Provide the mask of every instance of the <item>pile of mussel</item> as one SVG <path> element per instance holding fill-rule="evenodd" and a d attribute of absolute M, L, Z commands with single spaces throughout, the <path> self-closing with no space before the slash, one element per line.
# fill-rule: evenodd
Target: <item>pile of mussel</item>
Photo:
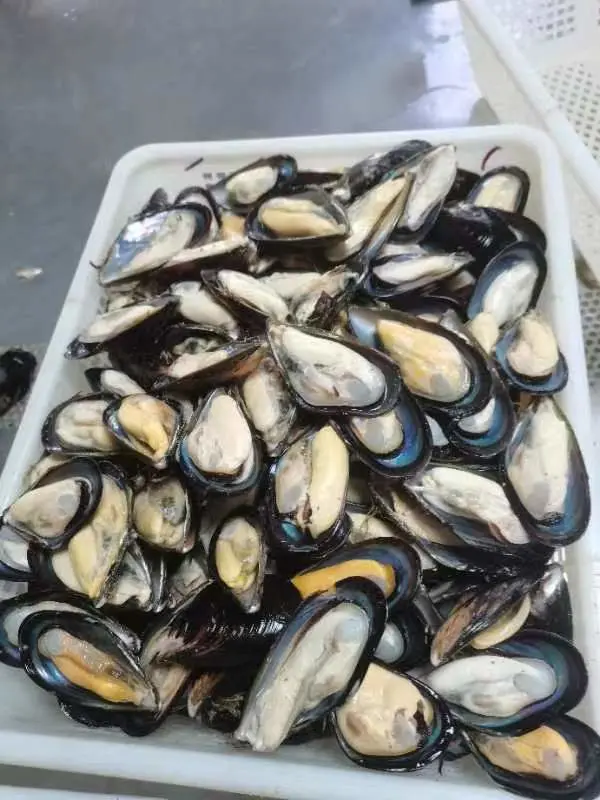
<path fill-rule="evenodd" d="M 151 733 L 171 714 L 182 713 L 259 751 L 331 735 L 345 756 L 364 767 L 400 773 L 472 754 L 495 783 L 530 798 L 594 798 L 600 793 L 600 738 L 570 713 L 587 692 L 587 668 L 574 644 L 569 591 L 558 553 L 585 533 L 591 512 L 587 473 L 574 432 L 554 397 L 568 381 L 568 368 L 549 320 L 536 307 L 546 277 L 545 234 L 524 212 L 531 184 L 525 171 L 506 165 L 480 175 L 459 168 L 455 147 L 414 140 L 338 171 L 304 170 L 287 154 L 262 158 L 206 186 L 190 186 L 173 197 L 160 187 L 124 226 L 95 270 L 104 295 L 99 313 L 66 349 L 66 358 L 87 361 L 88 388 L 51 409 L 40 432 L 43 454 L 27 475 L 21 493 L 2 513 L 0 576 L 29 588 L 0 604 L 0 658 L 52 694 L 65 715 L 88 726 L 112 726 L 137 737 Z"/>

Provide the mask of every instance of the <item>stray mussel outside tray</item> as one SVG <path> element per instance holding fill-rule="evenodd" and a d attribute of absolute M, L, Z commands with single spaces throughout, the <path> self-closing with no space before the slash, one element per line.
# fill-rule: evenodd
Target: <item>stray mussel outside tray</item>
<path fill-rule="evenodd" d="M 91 387 L 51 409 L 40 432 L 44 452 L 3 514 L 0 571 L 6 580 L 28 581 L 29 591 L 0 603 L 0 658 L 55 696 L 59 708 L 74 721 L 145 736 L 178 712 L 262 752 L 332 734 L 347 757 L 363 767 L 400 773 L 471 753 L 495 783 L 531 798 L 594 798 L 600 793 L 600 738 L 570 713 L 587 692 L 587 668 L 572 641 L 571 608 L 566 578 L 555 554 L 585 533 L 591 512 L 588 481 L 577 439 L 554 396 L 568 381 L 568 367 L 550 322 L 536 307 L 546 277 L 545 236 L 525 214 L 530 184 L 525 172 L 509 165 L 479 176 L 459 168 L 454 147 L 414 140 L 338 171 L 303 170 L 289 154 L 264 157 L 205 187 L 188 187 L 172 198 L 161 188 L 127 221 L 97 268 L 104 305 L 66 350 L 67 359 L 101 358 L 84 372 Z"/>

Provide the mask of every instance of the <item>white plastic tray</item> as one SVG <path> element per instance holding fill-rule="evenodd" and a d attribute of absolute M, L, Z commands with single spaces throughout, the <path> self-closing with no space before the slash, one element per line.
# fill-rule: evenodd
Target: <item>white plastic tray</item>
<path fill-rule="evenodd" d="M 292 152 L 305 166 L 324 167 L 343 165 L 417 135 L 435 142 L 456 142 L 462 166 L 478 170 L 484 156 L 493 146 L 501 146 L 505 161 L 527 169 L 533 182 L 528 212 L 542 224 L 548 235 L 549 276 L 542 303 L 554 322 L 560 344 L 570 366 L 570 381 L 561 398 L 587 458 L 591 441 L 589 401 L 576 286 L 560 163 L 548 137 L 527 127 L 501 127 L 245 141 L 148 145 L 130 152 L 115 166 L 0 481 L 1 508 L 16 493 L 25 468 L 39 455 L 39 428 L 49 409 L 84 385 L 81 365 L 63 360 L 62 353 L 66 345 L 95 314 L 99 292 L 90 260 L 97 263 L 129 214 L 136 211 L 159 184 L 173 192 L 273 152 Z M 260 755 L 232 747 L 224 738 L 182 719 L 173 719 L 148 739 L 130 739 L 118 732 L 89 730 L 70 722 L 60 713 L 52 697 L 38 689 L 20 671 L 0 667 L 0 759 L 6 763 L 289 798 L 321 798 L 331 800 L 370 797 L 397 799 L 401 792 L 429 800 L 504 797 L 474 764 L 462 762 L 445 767 L 442 779 L 435 766 L 419 774 L 397 776 L 361 770 L 346 760 L 332 740 L 299 747 L 284 747 L 275 755 Z M 592 585 L 594 525 L 586 536 L 567 552 L 567 565 L 576 617 L 576 640 L 590 668 L 590 691 L 581 711 L 584 720 L 600 725 L 600 684 L 597 659 L 597 628 Z M 184 168 L 202 156 L 204 162 L 188 172 Z"/>

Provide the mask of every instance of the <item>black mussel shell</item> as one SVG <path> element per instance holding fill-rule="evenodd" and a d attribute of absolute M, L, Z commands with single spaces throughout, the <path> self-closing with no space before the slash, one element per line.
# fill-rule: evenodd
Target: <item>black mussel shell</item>
<path fill-rule="evenodd" d="M 30 389 L 37 363 L 35 356 L 30 352 L 20 349 L 10 349 L 0 355 L 0 415 L 4 414 L 18 402 L 24 398 Z"/>
<path fill-rule="evenodd" d="M 389 614 L 385 629 L 374 656 L 379 661 L 388 666 L 406 671 L 427 664 L 429 660 L 429 651 L 431 640 L 431 632 L 413 606 L 409 605 L 408 607 L 395 610 Z"/>
<path fill-rule="evenodd" d="M 481 270 L 491 258 L 509 245 L 515 242 L 515 236 L 506 222 L 491 209 L 474 206 L 464 201 L 443 207 L 427 239 L 431 244 L 436 245 L 449 252 L 460 250 L 469 252 L 477 261 Z"/>
<path fill-rule="evenodd" d="M 145 204 L 141 209 L 138 216 L 142 217 L 153 214 L 168 208 L 170 204 L 169 200 L 169 196 L 166 190 L 162 187 L 157 187 L 152 193 Z"/>
<path fill-rule="evenodd" d="M 262 602 L 258 612 L 250 615 L 245 613 L 234 599 L 215 581 L 205 584 L 196 594 L 185 601 L 173 611 L 166 612 L 159 618 L 146 640 L 145 651 L 147 659 L 158 662 L 175 662 L 197 669 L 223 669 L 260 663 L 276 637 L 288 623 L 301 600 L 300 595 L 290 582 L 280 576 L 267 574 L 264 581 Z"/>
<path fill-rule="evenodd" d="M 93 608 L 86 599 L 69 592 L 44 589 L 27 592 L 0 602 L 0 661 L 10 666 L 18 667 L 22 666 L 22 661 L 18 637 L 20 627 L 23 621 L 33 614 L 51 611 L 59 612 L 66 611 L 82 614 L 96 618 L 112 630 L 128 649 L 137 653 L 142 645 L 138 635 L 123 625 Z"/>
<path fill-rule="evenodd" d="M 578 650 L 567 640 L 555 634 L 529 629 L 521 632 L 509 640 L 477 655 L 456 659 L 433 670 L 423 679 L 448 702 L 453 716 L 458 723 L 466 728 L 496 735 L 516 735 L 530 731 L 561 714 L 570 712 L 583 698 L 587 689 L 588 677 L 584 661 Z M 497 656 L 522 662 L 522 669 L 537 670 L 537 676 L 531 673 L 512 678 L 515 689 L 522 698 L 510 692 L 506 678 L 493 680 L 492 662 L 498 665 Z M 526 695 L 534 699 L 517 710 L 501 716 L 493 712 L 500 709 L 503 703 L 525 702 Z M 466 676 L 462 687 L 453 683 L 458 673 Z M 461 703 L 466 694 L 471 709 Z M 481 714 L 472 708 L 475 703 L 483 710 Z M 536 690 L 539 696 L 536 700 L 532 694 Z M 481 680 L 485 680 L 485 689 L 482 688 Z M 492 705 L 495 697 L 498 705 Z"/>
<path fill-rule="evenodd" d="M 487 415 L 488 406 L 477 415 L 457 420 L 448 419 L 442 414 L 437 415 L 436 420 L 441 427 L 450 444 L 467 457 L 483 461 L 495 458 L 504 451 L 513 434 L 516 423 L 516 417 L 512 400 L 508 391 L 496 373 L 492 373 L 493 380 L 492 397 L 489 402 L 494 402 L 492 415 Z M 480 430 L 481 425 L 488 425 L 484 430 Z"/>
<path fill-rule="evenodd" d="M 119 442 L 136 456 L 150 464 L 154 469 L 161 470 L 168 466 L 184 427 L 183 416 L 179 407 L 173 400 L 157 398 L 143 393 L 113 400 L 104 411 L 103 418 L 107 427 Z M 155 425 L 150 425 L 154 419 Z"/>
<path fill-rule="evenodd" d="M 278 638 L 264 661 L 248 696 L 242 720 L 235 736 L 237 740 L 247 742 L 256 750 L 268 751 L 276 748 L 295 725 L 302 725 L 325 716 L 343 701 L 364 676 L 383 631 L 387 613 L 385 598 L 377 586 L 370 581 L 360 578 L 349 578 L 338 582 L 333 589 L 310 597 L 302 602 L 293 617 Z M 319 685 L 314 660 L 304 662 L 305 673 L 298 676 L 299 680 L 311 680 L 309 672 L 313 672 L 313 682 L 309 708 L 302 708 L 303 697 L 296 698 L 295 705 L 279 718 L 279 728 L 271 727 L 271 720 L 263 717 L 268 704 L 263 704 L 262 697 L 266 689 L 273 696 L 281 680 L 279 690 L 288 701 L 285 673 L 280 678 L 280 671 L 311 632 L 332 613 L 340 618 L 333 630 L 328 633 L 325 626 L 322 635 L 334 637 L 332 643 L 321 641 L 315 655 L 336 678 Z M 335 642 L 336 632 L 344 638 L 344 646 L 353 648 L 353 659 L 347 653 L 342 670 L 333 672 L 335 660 L 343 646 L 341 642 Z M 300 684 L 297 691 L 301 692 L 304 687 Z M 317 696 L 320 690 L 323 697 Z"/>
<path fill-rule="evenodd" d="M 433 226 L 455 181 L 457 170 L 456 147 L 451 144 L 441 144 L 413 158 L 406 166 L 406 170 L 413 178 L 411 187 L 403 214 L 391 237 L 395 240 L 406 241 L 421 241 Z"/>
<path fill-rule="evenodd" d="M 333 191 L 333 195 L 343 202 L 348 203 L 365 193 L 415 157 L 432 149 L 432 145 L 428 141 L 415 139 L 407 141 L 384 153 L 375 153 L 347 168 L 339 179 L 338 184 Z"/>
<path fill-rule="evenodd" d="M 194 356 L 184 354 L 188 362 L 184 370 L 178 368 L 177 372 L 170 368 L 165 368 L 164 373 L 154 380 L 151 388 L 153 392 L 173 391 L 197 394 L 205 390 L 219 386 L 224 383 L 240 380 L 255 369 L 263 355 L 261 347 L 263 339 L 253 338 L 244 341 L 227 343 L 222 349 Z M 218 360 L 215 355 L 223 355 Z"/>
<path fill-rule="evenodd" d="M 169 473 L 163 476 L 154 476 L 141 487 L 133 496 L 132 509 L 132 519 L 133 525 L 140 538 L 148 545 L 160 551 L 187 553 L 194 547 L 200 515 L 199 505 L 189 488 L 181 479 L 179 475 Z"/>
<path fill-rule="evenodd" d="M 24 539 L 6 528 L 0 529 L 0 580 L 12 582 L 28 582 L 33 581 L 34 577 L 28 560 L 29 544 Z"/>
<path fill-rule="evenodd" d="M 451 204 L 466 200 L 468 195 L 471 190 L 479 181 L 481 176 L 477 173 L 458 167 L 455 179 L 450 191 L 446 197 L 446 204 Z"/>
<path fill-rule="evenodd" d="M 40 611 L 29 616 L 22 622 L 19 631 L 19 642 L 24 668 L 29 677 L 45 690 L 54 692 L 57 696 L 78 704 L 107 710 L 126 711 L 155 711 L 157 704 L 157 694 L 148 681 L 136 657 L 104 622 L 95 616 L 65 611 Z M 136 698 L 130 683 L 126 683 L 133 696 L 119 693 L 116 689 L 112 699 L 89 689 L 81 673 L 87 668 L 91 670 L 93 665 L 89 653 L 79 653 L 80 665 L 73 657 L 63 658 L 67 662 L 74 662 L 74 673 L 82 682 L 76 683 L 67 677 L 62 666 L 51 657 L 61 658 L 63 641 L 45 642 L 46 637 L 51 638 L 53 631 L 66 633 L 81 643 L 89 643 L 92 647 L 116 661 L 122 673 L 120 679 L 124 682 L 134 680 L 141 694 Z M 50 647 L 57 651 L 51 654 Z M 107 665 L 101 662 L 106 670 Z"/>
<path fill-rule="evenodd" d="M 541 227 L 532 219 L 522 214 L 514 213 L 498 209 L 494 209 L 494 213 L 504 221 L 509 227 L 511 231 L 519 242 L 526 242 L 536 246 L 541 252 L 545 253 L 547 246 L 547 239 L 545 234 Z"/>
<path fill-rule="evenodd" d="M 96 393 L 111 394 L 117 397 L 123 397 L 133 394 L 143 393 L 143 388 L 135 381 L 124 372 L 110 367 L 93 367 L 85 370 L 85 376 L 91 388 L 92 392 Z"/>
<path fill-rule="evenodd" d="M 195 207 L 168 208 L 143 216 L 134 217 L 128 221 L 111 246 L 105 259 L 99 266 L 98 280 L 101 286 L 108 287 L 124 281 L 135 280 L 157 270 L 171 258 L 183 250 L 198 243 L 209 235 L 212 227 L 213 217 L 211 209 L 207 206 Z"/>
<path fill-rule="evenodd" d="M 445 704 L 436 693 L 421 681 L 411 676 L 396 672 L 381 664 L 375 663 L 369 667 L 361 685 L 331 716 L 335 736 L 345 755 L 358 765 L 367 768 L 393 772 L 407 772 L 421 769 L 441 757 L 454 734 L 454 723 Z M 360 704 L 361 690 L 368 692 L 368 687 L 389 680 L 403 684 L 395 713 L 387 706 L 381 709 L 381 717 L 389 716 L 388 725 L 393 726 L 396 717 L 414 723 L 415 749 L 406 751 L 406 742 L 399 742 L 400 754 L 390 755 L 388 751 L 379 755 L 371 753 L 361 753 L 358 748 L 362 727 L 360 723 Z M 364 713 L 374 712 L 372 699 Z M 373 716 L 381 724 L 380 713 Z M 425 718 L 428 710 L 431 716 L 430 721 Z M 415 707 L 407 708 L 407 702 Z M 390 701 L 386 693 L 386 703 Z M 356 737 L 353 742 L 350 736 Z"/>
<path fill-rule="evenodd" d="M 177 459 L 180 468 L 193 487 L 197 486 L 204 490 L 224 494 L 242 494 L 257 483 L 261 474 L 261 460 L 260 449 L 239 401 L 233 395 L 222 389 L 214 389 L 201 403 L 188 424 L 178 444 Z M 229 430 L 228 439 L 233 444 L 231 437 L 232 431 L 238 434 L 235 443 L 240 443 L 243 437 L 246 446 L 246 453 L 242 462 L 228 463 L 224 460 L 227 454 L 222 451 L 221 447 Z M 198 455 L 194 456 L 194 448 L 198 448 L 200 444 L 211 445 L 216 451 L 212 454 L 206 454 L 201 465 L 198 464 Z M 204 427 L 211 414 L 214 418 L 215 430 L 209 433 Z M 199 433 L 203 433 L 204 442 L 200 437 Z M 243 455 L 240 451 L 238 461 Z M 217 429 L 217 422 L 221 427 Z"/>
<path fill-rule="evenodd" d="M 404 295 L 410 298 L 406 303 L 411 313 L 415 314 L 414 307 L 415 295 L 427 291 L 435 291 L 436 287 L 452 276 L 469 267 L 473 262 L 472 256 L 463 252 L 449 253 L 420 246 L 408 245 L 396 252 L 396 245 L 388 245 L 371 263 L 362 291 L 371 298 L 390 301 L 395 301 L 394 306 L 398 307 Z"/>
<path fill-rule="evenodd" d="M 66 348 L 65 357 L 71 359 L 85 359 L 104 350 L 122 349 L 126 352 L 132 352 L 138 349 L 144 352 L 163 330 L 166 322 L 173 317 L 177 301 L 173 297 L 164 296 L 147 300 L 98 315 Z"/>
<path fill-rule="evenodd" d="M 428 343 L 430 349 L 430 392 L 421 379 L 421 384 L 411 379 L 409 358 L 405 358 L 405 370 L 399 363 L 396 368 L 400 373 L 408 389 L 418 396 L 421 404 L 426 410 L 430 408 L 444 412 L 456 419 L 471 415 L 482 409 L 490 399 L 492 388 L 492 376 L 484 354 L 455 333 L 442 326 L 399 311 L 353 306 L 349 308 L 349 323 L 352 331 L 363 344 L 390 353 L 389 340 L 395 325 L 422 332 Z M 459 355 L 465 374 L 461 378 L 468 382 L 459 398 L 448 400 L 436 399 L 434 395 L 439 377 L 439 361 L 441 354 L 436 345 L 436 340 L 440 346 L 446 342 L 449 353 Z M 389 337 L 381 334 L 383 325 L 389 332 Z M 442 388 L 450 386 L 448 381 L 444 379 Z"/>
<path fill-rule="evenodd" d="M 219 206 L 240 213 L 246 213 L 271 194 L 293 184 L 296 179 L 298 169 L 296 161 L 292 156 L 282 154 L 259 159 L 229 174 L 216 183 L 210 186 L 209 190 Z"/>
<path fill-rule="evenodd" d="M 463 649 L 468 646 L 480 651 L 509 638 L 520 630 L 528 619 L 530 606 L 529 595 L 539 579 L 540 571 L 535 574 L 525 575 L 470 591 L 460 599 L 435 636 L 431 648 L 431 662 L 434 667 L 448 660 Z"/>
<path fill-rule="evenodd" d="M 520 391 L 533 395 L 554 395 L 563 389 L 567 382 L 569 373 L 567 363 L 563 355 L 559 350 L 550 327 L 536 312 L 530 312 L 519 319 L 509 328 L 505 331 L 496 346 L 494 355 L 499 368 L 509 385 Z M 556 345 L 556 361 L 552 369 L 543 375 L 535 376 L 519 371 L 511 361 L 511 352 L 522 334 L 523 326 L 527 326 L 529 319 L 541 325 L 543 336 L 543 329 L 547 326 L 547 333 L 554 341 Z"/>
<path fill-rule="evenodd" d="M 534 539 L 550 547 L 562 547 L 575 541 L 585 533 L 589 524 L 591 512 L 591 502 L 589 480 L 585 464 L 575 433 L 554 399 L 546 396 L 536 401 L 523 412 L 504 456 L 504 468 L 507 478 L 507 491 L 513 505 L 518 511 Z"/>
<path fill-rule="evenodd" d="M 540 581 L 530 595 L 531 605 L 530 614 L 526 626 L 556 633 L 573 642 L 573 612 L 567 580 L 563 567 L 557 563 L 550 563 Z"/>
<path fill-rule="evenodd" d="M 396 403 L 402 383 L 394 362 L 384 354 L 362 344 L 328 334 L 316 328 L 308 328 L 271 322 L 267 327 L 267 336 L 271 350 L 297 406 L 308 412 L 330 415 L 377 416 L 391 410 Z M 317 386 L 311 389 L 310 380 L 312 376 L 314 386 L 320 373 L 326 379 L 321 381 L 328 389 L 319 395 Z M 303 359 L 302 352 L 292 355 L 290 338 L 298 351 L 303 347 L 310 348 L 308 356 Z M 347 358 L 344 372 L 340 373 L 345 354 Z M 330 355 L 324 358 L 328 348 Z"/>
<path fill-rule="evenodd" d="M 208 554 L 208 564 L 211 574 L 221 585 L 225 591 L 229 592 L 246 613 L 256 613 L 260 608 L 267 556 L 265 537 L 260 522 L 252 510 L 240 508 L 226 518 L 211 538 Z"/>
<path fill-rule="evenodd" d="M 508 737 L 491 737 L 473 732 L 463 734 L 471 752 L 492 780 L 511 793 L 537 800 L 594 800 L 600 792 L 600 738 L 596 732 L 582 722 L 572 717 L 562 716 L 551 720 L 540 729 L 528 733 L 519 738 L 511 738 L 508 743 L 512 746 L 506 754 L 507 759 L 515 758 L 514 769 L 508 769 L 506 762 L 502 765 L 493 763 L 481 749 L 489 744 L 497 753 Z M 559 770 L 556 777 L 545 777 L 540 770 L 547 766 Z M 519 762 L 519 751 L 522 752 L 523 761 Z"/>
<path fill-rule="evenodd" d="M 479 206 L 521 215 L 527 203 L 530 187 L 530 180 L 528 174 L 520 168 L 515 166 L 501 166 L 483 174 L 476 185 L 471 190 L 465 200 L 475 206 Z"/>
<path fill-rule="evenodd" d="M 347 418 L 339 421 L 336 426 L 353 454 L 359 458 L 371 471 L 390 479 L 402 478 L 415 473 L 425 467 L 431 457 L 432 447 L 430 431 L 420 407 L 409 392 L 402 390 L 396 406 L 385 415 L 393 420 L 394 430 L 390 431 L 383 427 L 377 430 L 380 423 L 378 417 L 362 418 Z M 400 444 L 397 443 L 396 430 L 401 437 Z M 387 451 L 379 452 L 386 447 Z M 377 443 L 376 449 L 372 448 Z"/>
<path fill-rule="evenodd" d="M 82 393 L 73 396 L 58 405 L 50 411 L 42 426 L 41 435 L 42 444 L 47 452 L 75 456 L 105 456 L 119 452 L 120 447 L 118 440 L 113 436 L 104 423 L 103 416 L 104 410 L 115 399 L 112 395 L 105 393 L 86 394 Z M 83 416 L 87 437 L 68 437 L 67 425 L 77 424 L 77 413 L 79 409 L 79 416 Z M 90 423 L 90 411 L 98 418 L 93 429 Z"/>
<path fill-rule="evenodd" d="M 26 540 L 30 541 L 40 547 L 52 550 L 61 549 L 75 533 L 85 525 L 95 512 L 102 494 L 102 478 L 100 470 L 94 460 L 83 458 L 76 458 L 50 470 L 36 483 L 8 506 L 2 514 L 0 524 L 6 525 Z M 48 524 L 53 514 L 61 523 L 62 532 Z M 66 493 L 56 494 L 59 485 L 67 481 L 71 486 Z M 54 487 L 54 497 L 50 496 Z M 21 506 L 21 513 L 16 513 Z M 74 487 L 76 494 L 72 496 Z"/>
<path fill-rule="evenodd" d="M 304 599 L 319 592 L 327 591 L 344 578 L 357 577 L 368 579 L 377 584 L 386 598 L 387 605 L 389 610 L 406 607 L 413 597 L 421 580 L 421 570 L 418 556 L 410 545 L 396 539 L 382 538 L 360 543 L 347 545 L 341 550 L 290 579 Z"/>
<path fill-rule="evenodd" d="M 471 320 L 484 310 L 493 314 L 499 327 L 512 323 L 536 304 L 544 284 L 547 272 L 547 264 L 543 253 L 534 245 L 524 242 L 517 242 L 503 249 L 492 258 L 481 273 L 478 279 L 467 308 L 467 317 Z M 497 304 L 493 304 L 494 296 L 489 297 L 493 286 L 495 293 L 510 301 L 506 308 L 500 308 Z M 510 272 L 518 277 L 511 279 Z"/>
<path fill-rule="evenodd" d="M 319 247 L 331 245 L 344 239 L 349 234 L 350 226 L 344 206 L 322 189 L 302 187 L 291 192 L 271 196 L 251 211 L 246 220 L 246 231 L 249 238 L 260 244 L 266 254 L 291 247 L 295 249 Z"/>

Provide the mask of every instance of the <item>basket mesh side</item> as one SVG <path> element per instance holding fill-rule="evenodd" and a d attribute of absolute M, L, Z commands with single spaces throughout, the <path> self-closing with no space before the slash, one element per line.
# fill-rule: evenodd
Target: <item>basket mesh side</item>
<path fill-rule="evenodd" d="M 575 32 L 577 18 L 575 1 L 571 0 L 526 0 L 494 0 L 490 5 L 490 10 L 507 29 L 519 44 L 545 42 L 562 38 Z"/>

